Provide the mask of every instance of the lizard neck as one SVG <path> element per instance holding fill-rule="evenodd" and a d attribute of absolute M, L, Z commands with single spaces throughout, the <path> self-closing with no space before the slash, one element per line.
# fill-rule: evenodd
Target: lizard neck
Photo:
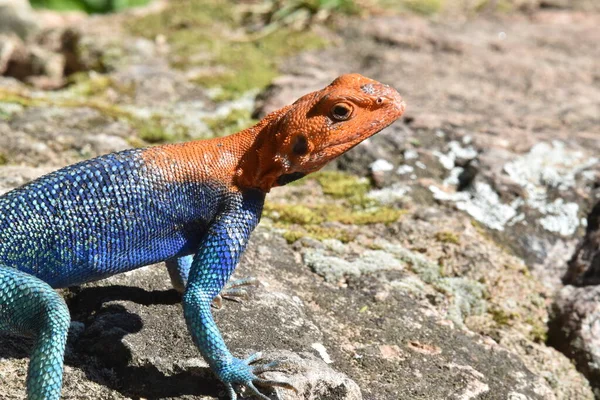
<path fill-rule="evenodd" d="M 159 146 L 146 149 L 142 152 L 142 158 L 168 181 L 182 182 L 213 181 L 222 182 L 233 191 L 242 191 L 250 189 L 260 190 L 265 193 L 269 192 L 272 187 L 278 185 L 277 180 L 286 170 L 286 158 L 278 154 L 276 139 L 280 120 L 289 107 L 286 107 L 268 115 L 256 125 L 235 134 L 220 138 Z"/>
<path fill-rule="evenodd" d="M 287 106 L 268 115 L 256 125 L 230 137 L 239 144 L 243 152 L 235 171 L 234 184 L 241 189 L 257 189 L 268 194 L 271 188 L 278 185 L 278 178 L 283 175 L 289 167 L 286 156 L 278 153 L 276 138 L 281 119 L 291 106 Z"/>

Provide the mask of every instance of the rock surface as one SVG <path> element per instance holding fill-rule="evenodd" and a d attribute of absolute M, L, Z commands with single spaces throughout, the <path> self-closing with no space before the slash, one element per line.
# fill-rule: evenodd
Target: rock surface
<path fill-rule="evenodd" d="M 15 34 L 21 38 L 25 38 L 36 31 L 39 27 L 28 0 L 0 0 L 0 34 Z"/>
<path fill-rule="evenodd" d="M 226 118 L 235 112 L 264 114 L 328 83 L 341 72 L 356 71 L 397 87 L 408 103 L 407 117 L 339 159 L 329 171 L 273 191 L 235 277 L 257 276 L 262 283 L 243 304 L 229 302 L 213 313 L 233 353 L 242 357 L 261 350 L 267 360 L 283 358 L 285 371 L 269 373 L 268 378 L 288 379 L 298 391 L 276 390 L 280 399 L 592 399 L 598 382 L 598 302 L 596 264 L 597 211 L 584 218 L 599 197 L 598 127 L 600 123 L 597 30 L 599 14 L 557 10 L 474 19 L 464 23 L 434 22 L 412 16 L 384 16 L 339 21 L 332 35 L 336 45 L 291 57 L 281 65 L 283 74 L 254 102 L 254 93 L 220 102 L 212 91 L 195 84 L 179 59 L 174 62 L 165 38 L 144 39 L 128 36 L 121 27 L 133 16 L 98 17 L 77 27 L 82 44 L 99 37 L 79 63 L 89 70 L 99 58 L 107 66 L 54 93 L 36 89 L 14 78 L 0 78 L 0 194 L 66 164 L 109 152 L 156 142 L 203 138 L 215 133 L 215 117 Z M 178 293 L 172 289 L 164 265 L 155 265 L 76 288 L 62 290 L 73 316 L 66 358 L 64 397 L 109 399 L 146 398 L 199 399 L 224 398 L 224 391 L 192 344 L 183 319 Z M 7 398 L 24 398 L 24 382 L 31 341 L 4 334 L 0 336 L 0 375 Z M 59 32 L 46 43 L 52 51 L 63 54 Z"/>
<path fill-rule="evenodd" d="M 576 250 L 568 264 L 568 270 L 563 279 L 563 283 L 568 284 L 557 293 L 551 312 L 551 317 L 549 335 L 549 342 L 558 349 L 576 361 L 579 368 L 589 379 L 593 386 L 597 397 L 600 397 L 600 326 L 598 322 L 600 318 L 600 262 L 599 223 L 600 203 L 597 203 L 588 216 L 586 234 L 577 246 Z"/>

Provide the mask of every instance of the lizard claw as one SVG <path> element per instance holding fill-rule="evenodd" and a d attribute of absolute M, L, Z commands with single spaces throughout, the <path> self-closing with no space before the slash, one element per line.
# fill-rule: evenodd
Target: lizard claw
<path fill-rule="evenodd" d="M 247 300 L 249 296 L 248 291 L 246 288 L 250 286 L 258 286 L 259 282 L 257 278 L 252 277 L 248 277 L 227 283 L 221 293 L 214 298 L 212 305 L 214 308 L 219 309 L 222 307 L 222 300 L 225 299 L 232 301 L 238 302 L 242 302 L 243 300 Z"/>
<path fill-rule="evenodd" d="M 261 352 L 253 354 L 244 360 L 235 358 L 227 365 L 221 368 L 218 373 L 219 377 L 225 385 L 230 400 L 237 400 L 237 395 L 233 385 L 240 385 L 244 386 L 256 397 L 263 400 L 270 400 L 270 398 L 263 394 L 256 388 L 255 384 L 265 387 L 280 387 L 297 391 L 295 387 L 289 383 L 284 381 L 270 380 L 260 378 L 256 375 L 263 372 L 276 370 L 281 367 L 281 363 L 276 361 L 265 364 L 255 365 L 250 365 L 263 357 Z"/>

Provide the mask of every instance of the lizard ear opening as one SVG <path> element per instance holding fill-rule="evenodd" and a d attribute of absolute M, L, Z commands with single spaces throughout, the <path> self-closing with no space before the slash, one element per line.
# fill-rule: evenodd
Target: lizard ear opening
<path fill-rule="evenodd" d="M 299 135 L 294 138 L 294 144 L 293 142 L 292 150 L 295 155 L 300 155 L 298 156 L 304 155 L 309 152 L 307 138 L 303 135 Z"/>

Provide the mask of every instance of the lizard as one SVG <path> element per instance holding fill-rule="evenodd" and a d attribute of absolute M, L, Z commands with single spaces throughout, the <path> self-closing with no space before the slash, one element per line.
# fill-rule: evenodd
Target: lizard
<path fill-rule="evenodd" d="M 260 353 L 242 359 L 232 356 L 212 316 L 211 303 L 223 289 L 238 263 L 253 230 L 259 222 L 266 194 L 274 187 L 285 185 L 321 168 L 330 161 L 391 124 L 403 114 L 406 104 L 394 88 L 358 74 L 344 74 L 321 90 L 303 96 L 293 103 L 269 114 L 254 126 L 225 137 L 161 145 L 112 153 L 64 167 L 6 193 L 0 197 L 0 330 L 34 337 L 26 379 L 27 395 L 30 400 L 52 400 L 61 398 L 64 354 L 70 323 L 70 314 L 65 301 L 54 289 L 78 285 L 160 262 L 165 261 L 174 286 L 182 291 L 183 315 L 194 343 L 212 370 L 225 386 L 229 399 L 236 400 L 234 385 L 244 387 L 258 398 L 269 399 L 254 386 L 294 388 L 286 382 L 262 379 L 259 374 L 277 367 L 277 362 L 259 363 Z"/>

